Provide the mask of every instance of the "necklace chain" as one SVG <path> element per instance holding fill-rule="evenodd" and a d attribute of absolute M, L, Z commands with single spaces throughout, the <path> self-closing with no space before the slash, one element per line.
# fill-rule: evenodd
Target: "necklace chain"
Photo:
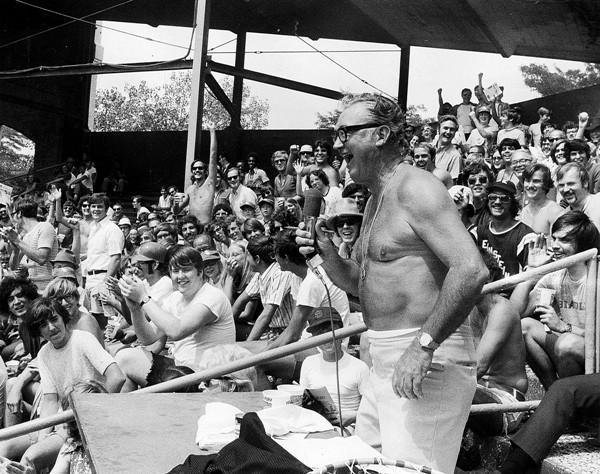
<path fill-rule="evenodd" d="M 402 163 L 400 163 L 395 168 L 391 176 L 386 183 L 378 198 L 377 205 L 374 212 L 368 229 L 361 242 L 361 255 L 360 272 L 361 280 L 364 281 L 367 275 L 367 261 L 368 245 L 376 219 L 382 207 L 384 196 L 385 196 L 389 186 Z"/>

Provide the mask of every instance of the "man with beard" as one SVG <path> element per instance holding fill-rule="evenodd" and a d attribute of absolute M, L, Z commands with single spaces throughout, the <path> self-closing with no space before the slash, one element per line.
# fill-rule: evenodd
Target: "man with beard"
<path fill-rule="evenodd" d="M 413 152 L 414 166 L 424 170 L 430 172 L 444 184 L 448 189 L 453 186 L 453 180 L 451 175 L 446 171 L 435 166 L 434 161 L 436 153 L 435 148 L 428 144 L 420 143 L 415 146 Z"/>
<path fill-rule="evenodd" d="M 488 223 L 479 225 L 476 230 L 478 247 L 485 249 L 496 258 L 497 262 L 503 273 L 503 278 L 516 274 L 527 267 L 528 243 L 535 235 L 530 227 L 516 219 L 519 207 L 516 197 L 516 189 L 512 182 L 505 183 L 495 182 L 488 186 L 488 207 L 490 214 L 490 219 Z"/>
<path fill-rule="evenodd" d="M 525 169 L 522 174 L 523 178 L 524 194 L 528 204 L 522 208 L 520 220 L 533 229 L 536 233 L 541 234 L 550 235 L 550 230 L 554 222 L 565 210 L 555 202 L 547 197 L 547 194 L 553 186 L 550 170 L 544 164 L 536 164 Z"/>
<path fill-rule="evenodd" d="M 577 163 L 567 163 L 558 169 L 557 176 L 559 192 L 571 210 L 580 210 L 586 214 L 599 230 L 600 228 L 600 194 L 590 194 L 588 190 L 589 188 L 589 177 L 587 172 L 584 167 Z"/>
<path fill-rule="evenodd" d="M 446 115 L 439 118 L 439 138 L 438 147 L 435 158 L 435 167 L 449 172 L 453 180 L 457 180 L 461 170 L 462 164 L 462 157 L 460 152 L 452 141 L 458 129 L 458 122 L 455 116 Z"/>
<path fill-rule="evenodd" d="M 194 215 L 188 215 L 179 220 L 181 232 L 181 234 L 187 245 L 193 245 L 194 239 L 202 233 L 202 229 Z"/>
<path fill-rule="evenodd" d="M 366 207 L 361 236 L 351 259 L 342 259 L 327 232 L 317 223 L 315 240 L 307 231 L 297 230 L 297 239 L 305 255 L 318 251 L 323 260 L 322 267 L 335 285 L 348 293 L 360 297 L 373 363 L 367 390 L 362 399 L 357 417 L 356 434 L 365 442 L 381 449 L 383 455 L 393 459 L 404 459 L 445 472 L 453 472 L 475 388 L 475 354 L 470 326 L 464 322 L 482 288 L 488 273 L 473 242 L 462 224 L 444 186 L 432 175 L 403 164 L 399 147 L 404 119 L 400 106 L 391 100 L 375 94 L 362 94 L 347 99 L 335 127 L 335 147 L 348 164 L 348 172 L 353 180 L 366 186 L 373 193 Z M 444 119 L 442 130 L 448 140 L 457 128 L 456 118 Z"/>
<path fill-rule="evenodd" d="M 192 176 L 192 184 L 185 191 L 185 195 L 181 203 L 174 205 L 174 211 L 176 214 L 182 209 L 189 205 L 189 214 L 197 218 L 199 223 L 206 226 L 211 220 L 212 210 L 215 191 L 215 187 L 217 170 L 217 145 L 216 130 L 212 126 L 210 129 L 210 146 L 208 170 L 208 176 L 206 172 L 206 166 L 203 161 L 198 160 L 194 161 L 191 166 Z"/>
<path fill-rule="evenodd" d="M 547 390 L 557 378 L 582 374 L 584 370 L 584 342 L 586 311 L 586 298 L 587 266 L 586 262 L 578 262 L 564 269 L 545 275 L 536 283 L 530 280 L 520 284 L 514 290 L 511 300 L 521 315 L 521 321 L 528 357 L 527 361 Z M 557 218 L 552 227 L 551 257 L 547 254 L 546 241 L 541 235 L 531 247 L 530 267 L 540 266 L 551 260 L 558 260 L 592 248 L 600 248 L 600 235 L 598 230 L 582 211 L 569 211 Z M 543 301 L 542 292 L 554 294 L 550 299 Z"/>

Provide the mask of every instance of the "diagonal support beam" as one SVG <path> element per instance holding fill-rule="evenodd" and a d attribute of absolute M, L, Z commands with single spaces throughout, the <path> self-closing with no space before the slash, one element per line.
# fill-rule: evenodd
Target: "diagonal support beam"
<path fill-rule="evenodd" d="M 277 86 L 310 94 L 337 100 L 342 99 L 343 93 L 329 89 L 303 83 L 300 82 L 245 69 L 241 69 L 225 64 L 208 61 L 207 65 L 212 71 L 229 75 L 242 77 L 246 79 Z"/>
<path fill-rule="evenodd" d="M 205 76 L 205 82 L 206 86 L 210 89 L 232 118 L 236 115 L 236 107 L 231 101 L 225 92 L 217 81 L 211 73 L 208 70 Z"/>
<path fill-rule="evenodd" d="M 481 16 L 476 9 L 473 0 L 463 0 L 462 3 L 465 13 L 470 14 L 474 19 L 483 33 L 503 57 L 508 58 L 514 53 L 514 48 L 499 39 L 498 36 L 493 33 L 488 24 Z"/>

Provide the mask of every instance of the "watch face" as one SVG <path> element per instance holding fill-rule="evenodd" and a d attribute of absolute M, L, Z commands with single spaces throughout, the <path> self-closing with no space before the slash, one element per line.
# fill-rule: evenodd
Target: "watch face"
<path fill-rule="evenodd" d="M 423 333 L 420 337 L 419 342 L 421 346 L 425 346 L 426 347 L 430 345 L 433 341 L 432 337 L 428 334 L 427 333 Z"/>

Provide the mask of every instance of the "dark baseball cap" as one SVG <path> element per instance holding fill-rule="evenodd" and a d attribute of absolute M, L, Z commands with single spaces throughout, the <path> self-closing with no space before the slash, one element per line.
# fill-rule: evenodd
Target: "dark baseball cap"
<path fill-rule="evenodd" d="M 336 329 L 343 327 L 343 321 L 336 309 L 327 307 L 319 307 L 314 310 L 309 319 L 309 324 L 307 328 L 307 331 L 312 334 L 319 329 L 331 327 L 331 323 L 333 320 L 333 324 Z M 331 312 L 331 319 L 330 316 L 330 310 Z"/>
<path fill-rule="evenodd" d="M 488 194 L 495 190 L 504 192 L 514 197 L 516 194 L 516 188 L 513 182 L 494 182 L 488 186 Z"/>

